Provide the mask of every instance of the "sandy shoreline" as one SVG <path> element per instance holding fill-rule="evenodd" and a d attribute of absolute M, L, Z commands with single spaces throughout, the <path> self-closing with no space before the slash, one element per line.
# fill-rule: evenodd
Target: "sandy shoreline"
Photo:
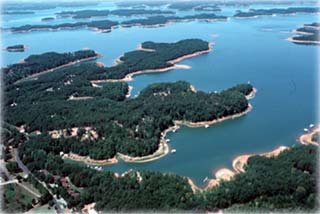
<path fill-rule="evenodd" d="M 215 187 L 219 185 L 220 181 L 227 181 L 231 180 L 234 176 L 235 175 L 239 173 L 244 172 L 244 167 L 247 163 L 248 159 L 252 156 L 259 155 L 268 157 L 277 156 L 283 151 L 289 149 L 289 147 L 281 146 L 279 146 L 279 147 L 269 152 L 267 152 L 260 154 L 249 154 L 237 156 L 232 162 L 233 168 L 232 170 L 227 168 L 222 168 L 215 172 L 213 178 L 207 180 L 207 185 L 204 187 L 198 187 L 193 181 L 190 177 L 187 177 L 189 183 L 193 191 L 204 191 L 210 188 L 211 188 Z"/>
<path fill-rule="evenodd" d="M 220 118 L 209 121 L 194 122 L 184 121 L 177 120 L 173 122 L 177 125 L 184 125 L 192 128 L 201 127 L 209 125 L 212 125 L 217 123 L 222 122 L 226 120 L 233 119 L 240 117 L 246 114 L 252 110 L 252 105 L 250 104 L 248 104 L 248 106 L 246 110 L 242 112 L 232 115 L 231 115 L 224 117 Z"/>
<path fill-rule="evenodd" d="M 125 162 L 138 163 L 143 163 L 148 162 L 159 159 L 160 158 L 168 154 L 170 150 L 167 141 L 166 137 L 167 133 L 173 131 L 173 132 L 180 128 L 180 125 L 185 125 L 189 127 L 202 127 L 208 125 L 210 125 L 230 119 L 232 119 L 243 116 L 252 110 L 252 106 L 249 102 L 246 110 L 240 113 L 217 119 L 209 121 L 198 122 L 180 121 L 174 121 L 174 125 L 168 128 L 161 133 L 161 136 L 158 150 L 156 151 L 152 154 L 146 156 L 138 157 L 133 157 L 119 153 L 118 152 L 114 158 L 118 160 L 120 159 Z M 81 157 L 80 159 L 76 157 L 77 161 L 81 161 L 81 159 L 82 159 L 88 163 L 88 159 L 91 163 L 91 164 L 95 161 L 99 164 L 103 165 L 103 161 L 105 161 L 107 165 L 108 164 L 112 164 L 109 159 L 105 160 L 93 160 L 88 157 Z M 254 90 L 250 93 L 250 97 L 253 98 L 256 92 L 256 89 L 252 89 Z M 195 90 L 194 86 L 190 85 L 191 90 Z M 222 174 L 221 171 L 218 175 Z M 71 159 L 73 158 L 69 157 L 67 158 Z M 227 173 L 222 173 L 225 174 Z"/>
<path fill-rule="evenodd" d="M 95 80 L 91 81 L 91 83 L 95 83 L 112 82 L 116 82 L 131 81 L 133 80 L 133 76 L 138 75 L 149 73 L 165 72 L 170 70 L 177 69 L 190 69 L 191 67 L 187 65 L 176 64 L 176 63 L 188 58 L 194 57 L 196 56 L 210 52 L 212 49 L 212 43 L 209 43 L 208 45 L 208 49 L 203 51 L 200 51 L 190 54 L 177 58 L 173 60 L 168 61 L 168 63 L 174 64 L 173 65 L 168 67 L 156 69 L 150 69 L 142 70 L 134 72 L 127 74 L 124 78 L 120 79 L 111 79 L 99 80 Z M 119 58 L 115 60 L 116 64 L 122 63 L 122 62 Z M 149 52 L 152 49 L 148 49 Z"/>
<path fill-rule="evenodd" d="M 35 78 L 41 75 L 55 71 L 59 69 L 63 68 L 80 63 L 82 62 L 94 60 L 102 56 L 102 55 L 97 53 L 97 56 L 90 57 L 79 60 L 74 61 L 63 65 L 61 65 L 57 67 L 52 68 L 38 73 L 34 74 L 31 75 L 16 81 L 12 84 L 18 84 L 20 82 Z M 24 63 L 24 60 L 21 62 Z"/>
<path fill-rule="evenodd" d="M 91 157 L 86 156 L 82 156 L 72 153 L 68 153 L 70 154 L 64 154 L 62 158 L 65 159 L 80 162 L 82 162 L 86 164 L 95 165 L 105 165 L 114 164 L 118 163 L 118 162 L 117 158 L 113 158 L 101 160 L 96 160 L 89 158 Z"/>
<path fill-rule="evenodd" d="M 301 40 L 296 40 L 292 38 L 294 37 L 290 37 L 285 40 L 295 43 L 304 43 L 315 44 L 320 45 L 320 41 L 315 41 Z"/>
<path fill-rule="evenodd" d="M 300 136 L 299 138 L 299 142 L 302 144 L 306 145 L 308 144 L 319 145 L 319 143 L 314 141 L 312 141 L 312 137 L 315 133 L 320 132 L 320 125 L 318 125 L 315 127 L 309 132 Z"/>
<path fill-rule="evenodd" d="M 131 94 L 133 87 L 132 86 L 128 86 L 128 91 L 126 95 L 126 98 L 128 98 L 132 95 Z"/>

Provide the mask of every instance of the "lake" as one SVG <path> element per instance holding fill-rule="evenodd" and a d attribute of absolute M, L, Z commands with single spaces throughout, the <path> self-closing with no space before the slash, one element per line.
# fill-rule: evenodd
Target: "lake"
<path fill-rule="evenodd" d="M 25 44 L 29 48 L 24 52 L 2 52 L 2 64 L 5 65 L 17 62 L 31 54 L 38 54 L 50 51 L 65 52 L 88 48 L 98 51 L 104 57 L 97 59 L 110 67 L 116 58 L 126 52 L 137 48 L 138 44 L 145 41 L 164 42 L 173 42 L 188 38 L 197 38 L 216 43 L 210 53 L 179 62 L 193 67 L 187 70 L 178 69 L 163 73 L 149 74 L 137 76 L 129 83 L 133 88 L 132 96 L 136 95 L 149 84 L 159 82 L 172 82 L 180 80 L 188 81 L 195 86 L 197 90 L 210 91 L 219 91 L 240 83 L 250 82 L 258 91 L 254 99 L 249 102 L 253 105 L 253 110 L 244 117 L 224 122 L 205 128 L 193 128 L 183 127 L 176 132 L 168 134 L 171 149 L 177 149 L 176 154 L 170 154 L 153 162 L 138 164 L 120 162 L 116 165 L 104 166 L 104 170 L 111 170 L 119 173 L 132 169 L 171 172 L 190 177 L 199 185 L 203 185 L 202 180 L 207 176 L 212 179 L 214 172 L 223 167 L 232 167 L 232 159 L 238 155 L 264 152 L 269 151 L 281 145 L 291 146 L 297 143 L 297 138 L 310 123 L 317 123 L 317 88 L 318 84 L 317 67 L 317 46 L 297 45 L 285 40 L 292 35 L 291 31 L 304 24 L 318 21 L 317 14 L 297 14 L 299 15 L 262 17 L 254 19 L 236 19 L 232 18 L 227 21 L 213 22 L 193 22 L 172 24 L 164 27 L 156 28 L 143 28 L 137 27 L 116 29 L 109 33 L 99 33 L 85 29 L 54 31 L 42 31 L 26 33 L 11 33 L 7 31 L 2 31 L 3 47 L 16 44 Z M 64 9 L 59 8 L 36 12 L 35 15 L 3 16 L 3 27 L 17 26 L 25 24 L 43 24 L 40 20 Z M 233 15 L 238 8 L 230 7 L 225 7 L 220 14 Z M 287 5 L 255 5 L 250 8 L 269 8 L 288 7 Z M 115 9 L 115 5 L 109 3 L 101 6 L 92 6 L 89 8 L 110 9 Z M 55 20 L 51 23 L 75 22 L 71 18 Z M 125 18 L 111 17 L 110 20 L 122 20 Z M 179 12 L 181 16 L 191 12 Z M 293 7 L 302 5 L 289 5 Z M 218 37 L 211 36 L 216 33 Z M 239 9 L 248 10 L 243 7 Z"/>

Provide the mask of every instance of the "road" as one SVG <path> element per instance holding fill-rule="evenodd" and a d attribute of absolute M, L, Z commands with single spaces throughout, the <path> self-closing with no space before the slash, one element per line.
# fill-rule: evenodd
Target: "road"
<path fill-rule="evenodd" d="M 63 210 L 58 202 L 56 197 L 47 186 L 46 184 L 42 182 L 34 176 L 30 170 L 23 164 L 18 154 L 18 151 L 14 149 L 12 151 L 12 155 L 20 168 L 24 171 L 23 172 L 29 175 L 32 175 L 38 182 L 42 184 L 44 188 L 46 188 L 48 192 L 52 195 L 54 204 L 55 204 L 56 210 L 56 211 L 58 214 L 62 214 L 64 213 Z"/>

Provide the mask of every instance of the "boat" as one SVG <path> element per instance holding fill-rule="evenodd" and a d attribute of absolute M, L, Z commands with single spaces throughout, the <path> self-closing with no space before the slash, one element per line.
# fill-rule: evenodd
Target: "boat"
<path fill-rule="evenodd" d="M 314 127 L 314 124 L 310 124 L 309 127 L 312 128 Z"/>
<path fill-rule="evenodd" d="M 204 178 L 203 183 L 204 183 L 208 180 L 208 176 Z"/>
<path fill-rule="evenodd" d="M 304 128 L 304 131 L 306 132 L 310 131 L 306 128 Z"/>
<path fill-rule="evenodd" d="M 176 149 L 172 149 L 171 152 L 172 153 L 176 153 Z"/>
<path fill-rule="evenodd" d="M 166 139 L 166 142 L 169 143 L 170 141 L 170 139 Z"/>
<path fill-rule="evenodd" d="M 205 128 L 208 128 L 209 126 L 210 125 L 205 125 Z"/>

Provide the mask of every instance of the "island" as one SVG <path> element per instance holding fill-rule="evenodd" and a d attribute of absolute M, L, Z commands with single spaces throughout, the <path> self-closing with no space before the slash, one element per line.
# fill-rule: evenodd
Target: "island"
<path fill-rule="evenodd" d="M 290 8 L 284 9 L 277 8 L 271 9 L 251 9 L 247 12 L 239 11 L 238 10 L 234 16 L 236 18 L 255 18 L 261 16 L 266 16 L 285 15 L 293 15 L 299 13 L 318 13 L 320 12 L 320 8 L 316 7 L 294 7 Z"/>
<path fill-rule="evenodd" d="M 42 21 L 51 21 L 56 19 L 53 17 L 45 17 L 40 20 Z"/>
<path fill-rule="evenodd" d="M 35 14 L 35 12 L 33 11 L 4 11 L 0 14 L 7 15 L 24 15 Z"/>
<path fill-rule="evenodd" d="M 9 51 L 10 52 L 22 52 L 27 48 L 26 46 L 22 44 L 17 44 L 19 45 L 14 45 L 6 47 L 5 50 Z"/>
<path fill-rule="evenodd" d="M 126 27 L 138 26 L 149 27 L 158 27 L 166 25 L 172 23 L 190 21 L 209 21 L 207 22 L 214 21 L 222 21 L 227 20 L 227 16 L 220 16 L 210 13 L 203 13 L 205 14 L 200 14 L 184 16 L 181 17 L 177 16 L 154 16 L 142 19 L 135 19 L 121 22 L 121 26 Z"/>
<path fill-rule="evenodd" d="M 320 23 L 315 23 L 317 22 L 310 24 L 306 24 L 302 27 L 298 28 L 293 32 L 298 34 L 298 35 L 288 38 L 287 40 L 292 42 L 296 44 L 311 45 L 320 45 Z"/>
<path fill-rule="evenodd" d="M 18 27 L 12 27 L 10 28 L 11 32 L 17 33 L 20 32 L 27 32 L 45 30 L 57 30 L 74 29 L 83 27 L 87 27 L 90 29 L 100 32 L 109 32 L 114 28 L 118 26 L 118 22 L 107 20 L 101 20 L 97 21 L 85 22 L 67 23 L 52 25 L 25 25 Z"/>
<path fill-rule="evenodd" d="M 130 81 L 134 75 L 153 72 L 163 72 L 177 68 L 184 68 L 186 69 L 190 67 L 183 65 L 177 65 L 176 63 L 184 59 L 196 56 L 201 54 L 208 53 L 211 49 L 211 44 L 205 41 L 198 39 L 187 39 L 172 43 L 157 43 L 148 41 L 141 44 L 139 49 L 134 51 L 128 52 L 116 60 L 117 65 L 110 67 L 105 68 L 105 74 L 100 76 L 94 83 L 105 82 Z"/>
<path fill-rule="evenodd" d="M 170 3 L 169 8 L 181 11 L 186 11 L 190 10 L 199 11 L 206 11 L 217 12 L 222 10 L 217 6 L 218 3 L 221 4 L 221 2 L 216 2 L 216 4 L 211 3 L 207 1 L 180 1 L 182 2 L 178 2 Z"/>
<path fill-rule="evenodd" d="M 163 15 L 161 14 L 167 15 L 171 15 L 175 13 L 171 11 L 154 10 L 136 9 L 118 9 L 116 10 L 111 10 L 113 11 L 105 10 L 90 10 L 70 11 L 63 11 L 55 14 L 59 17 L 71 17 L 74 19 L 84 19 L 96 17 L 106 17 L 110 15 L 123 16 L 127 17 L 131 16 L 142 15 Z"/>
<path fill-rule="evenodd" d="M 48 52 L 43 54 L 37 55 L 32 55 L 28 57 L 19 63 L 13 64 L 1 69 L 3 73 L 3 78 L 5 85 L 9 85 L 25 78 L 34 78 L 42 74 L 54 71 L 54 70 L 85 61 L 95 59 L 100 55 L 94 51 L 90 50 L 81 50 L 73 53 L 64 53 Z"/>

